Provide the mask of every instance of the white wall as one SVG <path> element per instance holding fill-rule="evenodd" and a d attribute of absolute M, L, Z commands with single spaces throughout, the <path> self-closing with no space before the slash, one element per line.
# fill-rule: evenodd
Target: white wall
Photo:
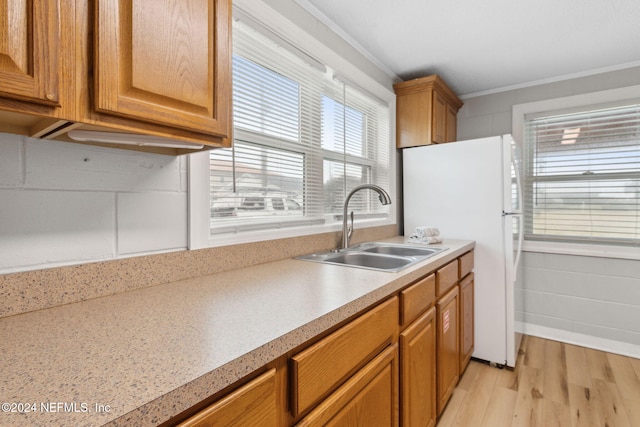
<path fill-rule="evenodd" d="M 29 270 L 81 262 L 112 259 L 154 252 L 184 249 L 187 244 L 187 202 L 186 157 L 174 157 L 95 147 L 63 142 L 39 140 L 16 135 L 0 133 L 0 273 Z"/>
<path fill-rule="evenodd" d="M 516 294 L 519 300 L 516 306 L 518 320 L 524 323 L 519 326 L 527 333 L 636 356 L 640 355 L 640 261 L 635 260 L 524 252 L 521 278 L 517 285 Z M 640 84 L 640 66 L 593 75 L 574 78 L 491 94 L 468 97 L 458 116 L 458 139 L 468 139 L 503 134 L 512 132 L 512 105 L 626 87 Z"/>

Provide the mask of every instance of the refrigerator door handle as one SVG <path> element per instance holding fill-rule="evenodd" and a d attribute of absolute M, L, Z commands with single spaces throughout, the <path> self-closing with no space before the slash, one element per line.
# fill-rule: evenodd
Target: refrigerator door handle
<path fill-rule="evenodd" d="M 518 214 L 514 216 L 519 221 L 518 232 L 518 240 L 516 254 L 514 261 L 514 283 L 516 282 L 517 278 L 518 271 L 518 267 L 522 251 L 523 239 L 524 234 L 523 229 L 524 224 L 523 223 L 523 214 Z"/>
<path fill-rule="evenodd" d="M 511 158 L 511 163 L 513 167 L 515 177 L 518 205 L 518 210 L 523 211 L 523 201 L 522 196 L 523 196 L 521 175 L 518 163 L 516 157 L 516 152 L 517 146 L 513 145 L 516 143 L 511 143 L 511 153 L 510 151 Z"/>

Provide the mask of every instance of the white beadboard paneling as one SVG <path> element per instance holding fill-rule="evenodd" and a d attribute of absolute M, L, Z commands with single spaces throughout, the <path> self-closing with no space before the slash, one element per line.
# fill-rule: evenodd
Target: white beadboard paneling
<path fill-rule="evenodd" d="M 516 100 L 513 104 L 519 104 L 568 96 L 573 95 L 573 86 L 571 80 L 566 80 L 564 81 L 554 82 L 541 85 L 518 89 L 516 92 Z"/>
<path fill-rule="evenodd" d="M 523 319 L 525 324 L 534 324 L 546 327 L 563 330 L 572 330 L 572 322 L 569 320 L 560 318 L 529 313 L 524 313 Z"/>
<path fill-rule="evenodd" d="M 635 302 L 640 306 L 640 279 L 626 277 L 610 276 L 604 270 L 599 274 L 588 274 L 570 271 L 552 270 L 537 268 L 526 268 L 526 289 L 535 291 L 613 302 L 624 303 Z"/>
<path fill-rule="evenodd" d="M 124 255 L 187 248 L 187 193 L 122 193 L 117 195 L 117 229 L 118 255 Z"/>
<path fill-rule="evenodd" d="M 0 188 L 5 187 L 19 187 L 22 183 L 23 176 L 22 169 L 23 162 L 21 153 L 22 149 L 22 137 L 17 135 L 0 133 Z"/>
<path fill-rule="evenodd" d="M 614 277 L 623 277 L 640 279 L 640 269 L 638 260 L 583 256 L 577 255 L 565 255 L 549 253 L 527 252 L 526 261 L 526 267 L 541 268 L 559 271 L 565 271 Z"/>
<path fill-rule="evenodd" d="M 585 93 L 608 90 L 640 84 L 640 67 L 632 67 L 613 71 L 602 74 L 592 75 L 586 76 L 572 80 L 573 94 Z"/>
<path fill-rule="evenodd" d="M 186 176 L 186 171 L 180 168 L 180 161 L 178 157 L 144 153 L 64 142 L 26 138 L 26 170 L 25 187 L 41 189 L 85 190 L 98 191 L 181 191 L 181 174 Z"/>
<path fill-rule="evenodd" d="M 610 328 L 590 323 L 574 322 L 572 330 L 583 335 L 589 335 L 613 340 L 623 342 L 631 343 L 636 345 L 640 345 L 640 332 L 636 332 L 632 331 L 615 328 Z"/>
<path fill-rule="evenodd" d="M 516 103 L 517 95 L 515 91 L 507 91 L 483 96 L 463 99 L 464 104 L 462 108 L 464 111 L 464 117 L 470 117 L 487 115 L 491 115 L 496 113 L 509 112 L 511 111 L 511 106 Z"/>
<path fill-rule="evenodd" d="M 611 339 L 582 334 L 561 329 L 552 328 L 530 323 L 526 323 L 522 325 L 523 333 L 530 335 L 573 344 L 608 352 L 621 354 L 631 357 L 637 358 L 640 353 L 640 345 L 633 344 L 628 342 L 618 341 Z"/>
<path fill-rule="evenodd" d="M 468 118 L 462 122 L 458 122 L 457 131 L 457 140 L 465 140 L 484 137 L 492 136 L 491 123 L 491 115 L 486 115 L 484 116 L 477 116 Z"/>
<path fill-rule="evenodd" d="M 115 199 L 112 193 L 12 190 L 0 190 L 0 272 L 27 270 L 34 267 L 113 258 L 115 254 Z"/>
<path fill-rule="evenodd" d="M 492 122 L 492 135 L 497 135 L 510 134 L 511 132 L 512 115 L 511 111 L 506 112 L 496 113 L 491 116 Z"/>

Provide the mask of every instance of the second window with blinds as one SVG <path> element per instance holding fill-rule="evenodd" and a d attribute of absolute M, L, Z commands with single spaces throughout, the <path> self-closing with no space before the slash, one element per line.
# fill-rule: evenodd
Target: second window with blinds
<path fill-rule="evenodd" d="M 210 152 L 210 228 L 212 236 L 233 235 L 304 227 L 307 235 L 309 230 L 342 221 L 342 204 L 348 191 L 358 185 L 371 182 L 388 190 L 390 183 L 390 164 L 389 105 L 345 81 L 327 67 L 247 20 L 237 18 L 234 22 L 233 84 L 234 148 L 214 150 Z M 376 195 L 359 191 L 349 204 L 359 220 L 387 220 L 390 216 L 389 207 L 378 204 Z"/>
<path fill-rule="evenodd" d="M 527 115 L 525 119 L 525 160 L 524 164 L 525 190 L 525 237 L 529 240 L 616 245 L 639 246 L 640 241 L 640 105 L 636 102 L 629 102 L 622 105 L 613 107 L 592 107 L 569 112 L 551 112 Z"/>

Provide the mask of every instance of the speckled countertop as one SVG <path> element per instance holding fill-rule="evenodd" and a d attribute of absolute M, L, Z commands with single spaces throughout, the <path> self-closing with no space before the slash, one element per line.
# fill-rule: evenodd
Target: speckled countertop
<path fill-rule="evenodd" d="M 443 244 L 448 250 L 398 273 L 383 272 L 288 259 L 132 291 L 0 319 L 0 382 L 0 426 L 94 426 L 106 424 L 113 426 L 157 425 L 231 384 L 317 335 L 391 294 L 439 266 L 471 249 L 475 243 L 470 241 L 446 240 Z M 405 238 L 397 237 L 386 241 L 402 242 Z"/>

